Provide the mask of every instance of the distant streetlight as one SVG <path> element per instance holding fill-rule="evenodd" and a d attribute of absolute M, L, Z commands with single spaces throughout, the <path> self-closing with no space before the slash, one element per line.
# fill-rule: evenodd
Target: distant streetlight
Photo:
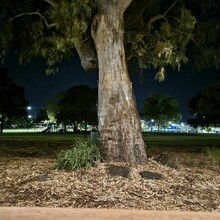
<path fill-rule="evenodd" d="M 154 119 L 151 119 L 150 128 L 151 126 L 151 133 L 153 131 Z"/>
<path fill-rule="evenodd" d="M 34 119 L 34 128 L 36 128 L 36 123 L 37 113 L 37 109 L 42 109 L 39 107 L 35 107 L 29 106 L 28 105 L 27 110 L 33 110 L 34 112 L 33 121 Z"/>

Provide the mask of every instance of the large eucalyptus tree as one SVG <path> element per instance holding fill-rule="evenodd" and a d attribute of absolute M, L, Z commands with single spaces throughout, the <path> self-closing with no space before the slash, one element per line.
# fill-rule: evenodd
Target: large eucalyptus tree
<path fill-rule="evenodd" d="M 123 161 L 131 163 L 142 163 L 146 161 L 145 145 L 142 136 L 138 113 L 133 95 L 132 84 L 129 78 L 127 60 L 135 60 L 141 68 L 153 67 L 159 69 L 156 78 L 163 80 L 165 76 L 165 67 L 169 65 L 179 68 L 181 64 L 187 61 L 185 54 L 187 44 L 192 38 L 192 34 L 196 21 L 184 4 L 184 0 L 95 0 L 25 0 L 21 2 L 12 0 L 1 0 L 2 7 L 1 20 L 1 47 L 2 57 L 10 49 L 18 52 L 20 63 L 25 63 L 36 57 L 43 57 L 46 61 L 48 74 L 57 70 L 57 66 L 62 60 L 72 56 L 75 47 L 81 60 L 81 63 L 85 70 L 99 68 L 99 83 L 98 114 L 101 148 L 102 155 L 105 161 Z"/>

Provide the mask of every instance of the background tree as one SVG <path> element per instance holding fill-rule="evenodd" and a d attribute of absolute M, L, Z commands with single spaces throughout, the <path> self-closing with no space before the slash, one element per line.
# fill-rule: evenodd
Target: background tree
<path fill-rule="evenodd" d="M 194 118 L 188 120 L 188 123 L 195 127 L 200 126 L 204 127 L 207 126 L 219 126 L 220 124 L 220 81 L 218 82 L 210 85 L 205 88 L 202 92 L 198 94 L 189 101 L 189 106 L 191 114 L 193 114 Z"/>
<path fill-rule="evenodd" d="M 55 117 L 56 117 L 58 123 L 62 123 L 65 126 L 69 124 L 73 125 L 74 131 L 76 132 L 78 128 L 79 123 L 84 123 L 85 128 L 89 122 L 93 123 L 97 121 L 97 109 L 96 105 L 97 101 L 97 91 L 96 89 L 92 89 L 87 86 L 82 85 L 80 86 L 72 87 L 67 90 L 67 91 L 63 93 L 62 98 L 59 100 L 57 105 L 58 109 Z"/>
<path fill-rule="evenodd" d="M 12 80 L 12 79 L 8 77 L 8 73 L 7 69 L 1 67 L 0 72 L 0 130 L 1 134 L 3 132 L 4 124 L 6 121 L 9 125 L 11 124 L 19 118 L 25 121 L 27 121 L 27 114 L 26 107 L 27 107 L 29 103 L 28 102 L 25 98 L 25 93 L 23 88 L 16 85 Z"/>
<path fill-rule="evenodd" d="M 40 109 L 38 113 L 36 118 L 36 122 L 39 123 L 44 121 L 48 121 L 49 120 L 48 116 L 47 111 L 46 109 Z"/>
<path fill-rule="evenodd" d="M 158 127 L 158 131 L 159 131 L 161 126 L 168 124 L 169 121 L 174 121 L 172 122 L 178 121 L 180 120 L 182 116 L 179 110 L 179 104 L 177 100 L 168 95 L 153 94 L 146 99 L 144 101 L 143 105 L 142 114 L 146 120 L 152 120 L 152 119 L 157 123 Z"/>
<path fill-rule="evenodd" d="M 59 99 L 56 95 L 53 99 L 49 100 L 46 101 L 45 106 L 47 114 L 49 121 L 47 122 L 52 123 L 57 123 L 56 116 L 56 115 L 58 112 L 58 101 Z M 60 94 L 59 95 L 60 97 Z"/>
<path fill-rule="evenodd" d="M 81 63 L 85 70 L 99 67 L 99 91 L 98 114 L 101 148 L 102 157 L 107 161 L 125 161 L 131 163 L 141 163 L 146 161 L 145 144 L 142 137 L 140 123 L 132 91 L 132 86 L 129 78 L 125 54 L 124 42 L 126 47 L 126 52 L 128 60 L 135 59 L 141 68 L 155 68 L 159 71 L 155 77 L 162 81 L 165 77 L 165 67 L 169 65 L 180 68 L 181 64 L 186 62 L 186 46 L 193 37 L 193 32 L 196 22 L 195 18 L 187 8 L 190 4 L 184 5 L 184 1 L 176 0 L 157 0 L 153 1 L 149 0 L 77 0 L 73 1 L 67 0 L 54 1 L 50 0 L 37 1 L 33 0 L 26 0 L 22 3 L 11 0 L 2 0 L 1 5 L 4 9 L 1 15 L 1 50 L 3 55 L 9 50 L 10 46 L 19 53 L 19 62 L 24 63 L 29 61 L 34 57 L 44 57 L 48 66 L 47 74 L 57 69 L 57 65 L 64 59 L 71 56 L 75 47 L 81 59 Z"/>

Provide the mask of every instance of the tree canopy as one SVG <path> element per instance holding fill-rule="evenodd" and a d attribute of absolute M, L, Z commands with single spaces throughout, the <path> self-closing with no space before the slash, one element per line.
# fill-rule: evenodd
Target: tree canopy
<path fill-rule="evenodd" d="M 158 130 L 160 126 L 168 124 L 169 121 L 175 122 L 180 120 L 182 116 L 179 110 L 179 104 L 177 100 L 168 95 L 153 94 L 144 100 L 142 112 L 141 113 L 143 117 L 147 120 L 151 120 L 153 119 L 158 125 Z"/>
<path fill-rule="evenodd" d="M 125 42 L 127 58 L 136 60 L 140 68 L 158 68 L 158 73 L 156 77 L 162 80 L 165 76 L 165 66 L 170 65 L 174 68 L 180 68 L 181 63 L 186 63 L 189 58 L 194 61 L 198 68 L 215 66 L 219 67 L 219 58 L 220 54 L 219 47 L 219 13 L 220 3 L 213 0 L 191 0 L 187 1 L 173 0 L 164 1 L 158 0 L 153 1 L 149 0 L 133 0 L 131 4 L 126 11 L 125 16 Z M 0 8 L 1 12 L 1 20 L 0 25 L 2 30 L 0 34 L 1 48 L 1 57 L 3 58 L 6 53 L 13 48 L 19 56 L 20 63 L 25 63 L 29 62 L 36 57 L 43 57 L 46 61 L 47 67 L 47 73 L 51 73 L 57 70 L 57 65 L 63 60 L 72 56 L 75 48 L 81 57 L 81 62 L 85 69 L 96 68 L 98 64 L 94 44 L 92 40 L 90 30 L 93 18 L 97 11 L 97 2 L 94 0 L 77 0 L 73 1 L 65 0 L 60 1 L 46 0 L 37 1 L 35 0 L 25 0 L 22 4 L 11 0 L 2 0 Z M 190 44 L 190 53 L 187 53 L 186 48 L 191 39 L 193 43 Z"/>
<path fill-rule="evenodd" d="M 193 118 L 188 120 L 188 123 L 195 127 L 200 126 L 204 126 L 202 127 L 209 126 L 219 126 L 220 124 L 220 82 L 216 82 L 216 83 L 208 85 L 201 93 L 199 93 L 195 96 L 189 101 L 189 106 L 191 114 L 194 116 Z"/>
<path fill-rule="evenodd" d="M 8 73 L 7 69 L 1 67 L 0 72 L 0 121 L 1 125 L 0 129 L 1 133 L 3 131 L 4 123 L 6 120 L 8 124 L 11 124 L 13 117 L 17 117 L 24 118 L 27 120 L 27 114 L 26 107 L 28 106 L 28 102 L 25 98 L 25 93 L 23 88 L 15 84 L 12 79 L 8 77 Z"/>
<path fill-rule="evenodd" d="M 48 121 L 49 120 L 48 115 L 46 109 L 40 109 L 36 117 L 36 122 L 39 123 L 43 121 L 44 123 L 44 121 Z"/>
<path fill-rule="evenodd" d="M 60 62 L 73 54 L 74 47 L 84 60 L 88 58 L 91 64 L 84 68 L 97 67 L 97 60 L 94 49 L 94 44 L 90 36 L 90 29 L 94 15 L 97 11 L 97 5 L 95 1 L 89 0 L 74 0 L 76 1 L 63 0 L 58 2 L 50 0 L 34 1 L 35 0 L 27 1 L 23 4 L 3 0 L 2 5 L 2 20 L 1 24 L 2 28 L 1 37 L 2 46 L 1 50 L 3 55 L 12 45 L 19 55 L 19 60 L 22 64 L 28 62 L 35 57 L 41 57 L 45 58 L 48 67 L 46 72 L 50 73 L 56 70 L 57 66 Z M 192 32 L 196 23 L 196 19 L 182 1 L 174 1 L 170 0 L 165 2 L 160 0 L 153 1 L 145 0 L 133 0 L 125 15 L 125 42 L 127 58 L 136 60 L 141 68 L 148 68 L 152 66 L 159 69 L 157 77 L 162 80 L 165 75 L 164 68 L 168 65 L 179 68 L 181 64 L 186 62 L 187 58 L 185 54 L 187 44 L 193 36 Z"/>
<path fill-rule="evenodd" d="M 84 123 L 85 127 L 86 128 L 88 124 L 93 125 L 97 125 L 97 89 L 92 89 L 87 86 L 82 85 L 80 86 L 76 86 L 72 87 L 67 90 L 56 96 L 56 100 L 55 102 L 51 100 L 47 106 L 50 113 L 53 105 L 54 113 L 54 119 L 55 117 L 57 123 L 60 124 L 60 123 L 64 125 L 64 127 L 67 125 L 71 125 L 74 127 L 74 131 L 78 131 L 77 130 L 79 123 Z"/>
<path fill-rule="evenodd" d="M 210 0 L 191 0 L 189 1 L 185 1 L 187 7 L 189 7 L 191 11 L 197 20 L 193 37 L 192 42 L 188 47 L 187 56 L 193 65 L 191 66 L 196 67 L 197 72 L 198 70 L 212 68 L 219 69 L 220 65 L 220 30 L 219 26 L 220 20 L 220 1 Z"/>

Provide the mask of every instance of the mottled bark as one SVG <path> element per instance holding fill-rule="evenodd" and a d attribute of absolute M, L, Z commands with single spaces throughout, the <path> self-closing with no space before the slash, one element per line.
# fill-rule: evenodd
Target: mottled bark
<path fill-rule="evenodd" d="M 81 65 L 84 69 L 85 70 L 97 69 L 98 68 L 98 64 L 97 55 L 96 56 L 94 45 L 88 40 L 83 42 L 78 46 L 77 45 L 76 49 L 81 61 Z"/>
<path fill-rule="evenodd" d="M 131 163 L 142 163 L 146 161 L 145 145 L 143 140 L 142 135 L 139 117 L 133 95 L 132 83 L 129 78 L 125 57 L 125 54 L 123 42 L 124 37 L 123 16 L 124 12 L 132 0 L 100 0 L 98 4 L 98 12 L 94 19 L 92 26 L 92 34 L 95 44 L 98 58 L 99 68 L 99 90 L 98 109 L 99 127 L 101 146 L 101 151 L 103 158 L 106 162 L 121 161 Z"/>

